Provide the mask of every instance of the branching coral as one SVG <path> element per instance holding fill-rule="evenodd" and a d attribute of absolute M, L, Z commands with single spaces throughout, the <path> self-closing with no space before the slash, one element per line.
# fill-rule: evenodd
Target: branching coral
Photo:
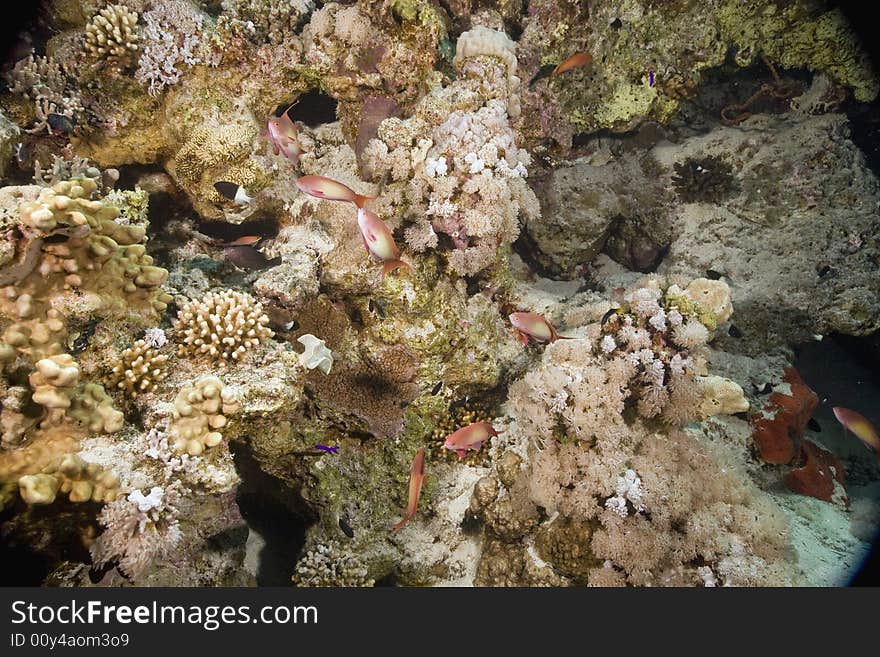
<path fill-rule="evenodd" d="M 138 14 L 122 4 L 114 4 L 106 7 L 96 14 L 85 28 L 84 49 L 95 59 L 110 62 L 119 67 L 129 55 L 137 52 L 139 36 L 136 30 Z"/>
<path fill-rule="evenodd" d="M 135 342 L 131 347 L 127 348 L 121 353 L 119 362 L 113 366 L 109 384 L 114 388 L 124 391 L 133 398 L 139 394 L 154 390 L 157 384 L 167 376 L 167 369 L 168 356 L 160 353 L 143 339 Z"/>
<path fill-rule="evenodd" d="M 50 129 L 48 120 L 49 114 L 59 114 L 78 121 L 84 111 L 83 101 L 79 90 L 71 81 L 71 74 L 63 68 L 61 63 L 47 56 L 36 56 L 32 53 L 28 57 L 17 62 L 7 77 L 12 93 L 19 94 L 33 101 L 36 125 L 27 132 L 35 133 Z"/>
<path fill-rule="evenodd" d="M 238 361 L 250 350 L 255 348 L 275 334 L 268 327 L 269 318 L 263 313 L 261 304 L 248 294 L 228 289 L 221 292 L 211 292 L 200 299 L 190 301 L 181 308 L 173 324 L 179 341 L 178 353 L 182 356 L 195 356 L 206 355 L 216 360 L 221 367 L 227 366 L 230 360 Z"/>
<path fill-rule="evenodd" d="M 202 14 L 190 3 L 185 0 L 166 0 L 144 14 L 143 43 L 135 77 L 137 81 L 148 86 L 150 95 L 158 95 L 166 85 L 177 84 L 182 74 L 180 66 L 192 66 L 202 62 L 202 38 L 204 19 Z"/>

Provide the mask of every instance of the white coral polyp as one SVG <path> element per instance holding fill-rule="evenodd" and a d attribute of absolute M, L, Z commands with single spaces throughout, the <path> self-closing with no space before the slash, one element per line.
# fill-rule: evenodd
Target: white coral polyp
<path fill-rule="evenodd" d="M 446 159 L 444 157 L 436 158 L 429 157 L 425 159 L 424 169 L 425 175 L 429 177 L 444 176 L 447 174 L 448 170 Z"/>

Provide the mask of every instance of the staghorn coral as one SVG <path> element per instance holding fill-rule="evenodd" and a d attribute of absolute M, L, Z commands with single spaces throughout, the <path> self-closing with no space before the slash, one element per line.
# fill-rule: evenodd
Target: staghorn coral
<path fill-rule="evenodd" d="M 29 504 L 51 504 L 59 493 L 67 494 L 71 502 L 111 502 L 116 499 L 119 493 L 119 479 L 115 474 L 104 470 L 96 464 L 86 462 L 76 454 L 67 454 L 59 457 L 47 466 L 38 474 L 21 476 L 18 481 L 20 493 L 23 500 Z"/>
<path fill-rule="evenodd" d="M 207 356 L 216 361 L 219 366 L 226 367 L 230 361 L 238 361 L 249 351 L 275 335 L 267 326 L 269 319 L 263 312 L 262 305 L 248 294 L 232 290 L 225 290 L 221 292 L 210 292 L 200 299 L 190 301 L 182 306 L 173 324 L 179 341 L 178 352 L 180 356 Z"/>
<path fill-rule="evenodd" d="M 168 356 L 160 353 L 143 339 L 135 342 L 132 346 L 125 349 L 120 355 L 118 363 L 113 366 L 109 382 L 111 387 L 125 392 L 133 398 L 142 393 L 154 390 L 157 384 L 167 376 Z"/>
<path fill-rule="evenodd" d="M 137 52 L 139 47 L 139 36 L 136 30 L 138 14 L 122 4 L 114 4 L 106 7 L 97 13 L 86 26 L 83 46 L 87 53 L 95 59 L 105 62 L 111 63 L 118 69 L 123 67 L 127 58 Z"/>
<path fill-rule="evenodd" d="M 232 389 L 226 388 L 220 379 L 212 375 L 206 375 L 201 377 L 192 384 L 182 388 L 175 399 L 168 431 L 168 435 L 171 447 L 178 453 L 184 453 L 194 456 L 202 454 L 206 448 L 218 445 L 222 440 L 223 436 L 218 430 L 224 427 L 227 421 L 226 415 L 234 413 L 240 408 Z"/>

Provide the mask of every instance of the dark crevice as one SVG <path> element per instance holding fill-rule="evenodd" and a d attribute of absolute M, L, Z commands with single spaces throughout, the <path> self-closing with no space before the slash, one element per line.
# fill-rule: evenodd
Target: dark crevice
<path fill-rule="evenodd" d="M 337 101 L 319 90 L 313 89 L 299 96 L 290 113 L 290 117 L 295 121 L 299 121 L 312 128 L 328 123 L 334 123 L 337 119 Z"/>
<path fill-rule="evenodd" d="M 261 536 L 265 542 L 258 556 L 257 584 L 261 586 L 290 586 L 294 566 L 305 544 L 307 530 L 317 519 L 299 493 L 283 481 L 264 472 L 252 454 L 249 446 L 231 442 L 230 447 L 241 482 L 238 489 L 236 500 L 242 515 L 250 528 Z"/>

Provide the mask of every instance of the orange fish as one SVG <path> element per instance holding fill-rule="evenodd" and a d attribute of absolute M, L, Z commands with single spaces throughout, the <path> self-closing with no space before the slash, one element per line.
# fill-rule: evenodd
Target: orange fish
<path fill-rule="evenodd" d="M 365 248 L 369 254 L 377 260 L 383 262 L 382 272 L 383 276 L 396 269 L 402 267 L 412 270 L 412 266 L 400 259 L 400 250 L 394 241 L 392 233 L 384 222 L 374 213 L 364 208 L 358 208 L 358 224 Z"/>
<path fill-rule="evenodd" d="M 549 75 L 550 80 L 551 79 L 563 73 L 572 69 L 585 66 L 592 61 L 592 55 L 587 52 L 579 52 L 567 58 L 558 64 Z"/>
<path fill-rule="evenodd" d="M 298 139 L 298 129 L 288 114 L 293 104 L 278 116 L 271 116 L 267 122 L 267 129 L 261 132 L 261 136 L 267 136 L 272 146 L 275 155 L 281 153 L 296 165 L 302 152 Z"/>
<path fill-rule="evenodd" d="M 301 176 L 296 181 L 297 187 L 305 193 L 326 200 L 345 201 L 354 203 L 359 208 L 363 208 L 366 201 L 376 197 L 357 194 L 352 189 L 340 182 L 323 176 L 313 175 Z"/>
<path fill-rule="evenodd" d="M 403 527 L 417 512 L 421 489 L 425 479 L 424 468 L 424 448 L 420 448 L 416 454 L 410 470 L 408 502 L 404 517 L 397 524 L 392 527 L 391 531 L 397 531 Z"/>
<path fill-rule="evenodd" d="M 498 435 L 503 432 L 496 431 L 493 426 L 487 422 L 480 421 L 461 428 L 446 437 L 443 447 L 455 451 L 459 458 L 464 458 L 469 450 L 479 450 L 484 442 L 488 441 L 492 437 Z"/>
<path fill-rule="evenodd" d="M 859 413 L 850 409 L 839 407 L 833 407 L 833 411 L 837 419 L 845 429 L 850 431 L 865 444 L 871 448 L 880 456 L 880 436 L 875 428 L 870 421 Z"/>
<path fill-rule="evenodd" d="M 509 319 L 516 331 L 518 338 L 523 345 L 527 345 L 530 338 L 540 342 L 552 343 L 559 339 L 574 339 L 566 336 L 559 336 L 554 326 L 545 318 L 541 315 L 536 313 L 522 312 L 516 312 L 509 315 Z"/>

